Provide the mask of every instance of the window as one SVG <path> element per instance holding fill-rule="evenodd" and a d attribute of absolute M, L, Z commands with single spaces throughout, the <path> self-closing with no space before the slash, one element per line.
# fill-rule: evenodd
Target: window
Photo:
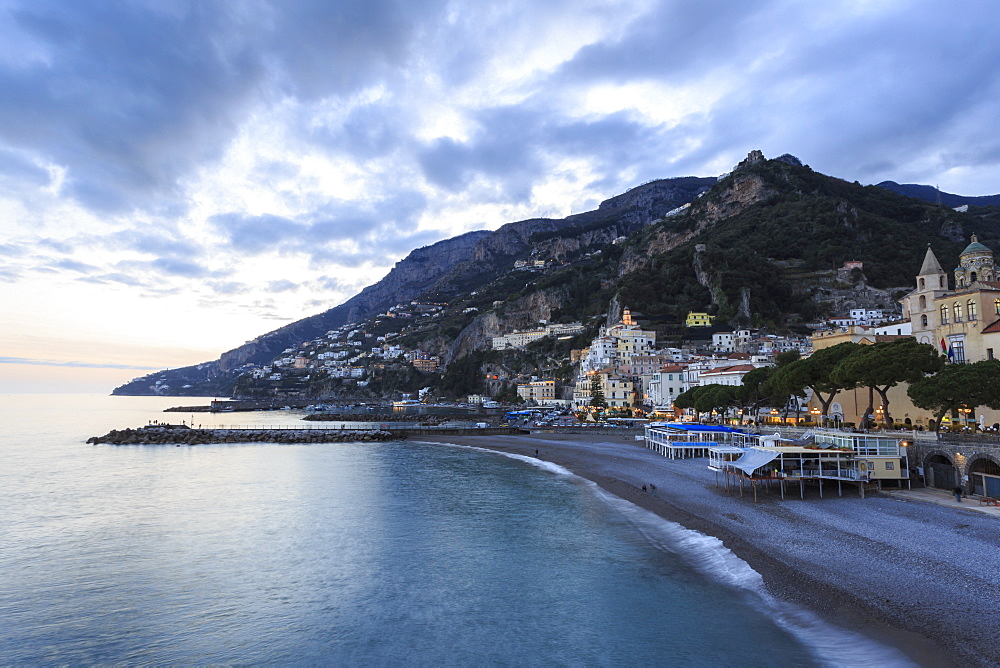
<path fill-rule="evenodd" d="M 922 278 L 920 278 L 919 281 L 919 289 L 923 290 L 924 288 L 925 290 L 925 280 Z"/>
<path fill-rule="evenodd" d="M 957 363 L 965 363 L 964 344 L 964 339 L 951 340 L 952 356 L 952 362 Z"/>
<path fill-rule="evenodd" d="M 953 314 L 954 322 L 957 323 L 962 321 L 962 317 L 961 304 L 958 302 L 954 302 L 952 310 Z"/>
<path fill-rule="evenodd" d="M 967 313 L 967 317 L 969 321 L 975 321 L 977 318 L 977 308 L 976 303 L 974 299 L 969 299 L 967 303 L 966 309 Z"/>
<path fill-rule="evenodd" d="M 948 324 L 948 309 L 947 305 L 942 305 L 940 308 L 941 324 Z"/>
<path fill-rule="evenodd" d="M 922 315 L 921 318 L 921 326 L 926 328 L 928 324 L 928 320 L 927 315 Z"/>
<path fill-rule="evenodd" d="M 919 309 L 922 310 L 926 310 L 926 296 L 921 295 L 919 299 Z"/>
<path fill-rule="evenodd" d="M 986 351 L 987 355 L 987 359 L 991 360 L 994 359 L 994 352 L 992 348 L 987 348 Z"/>
<path fill-rule="evenodd" d="M 894 470 L 894 462 L 888 461 L 886 462 L 885 463 L 885 470 Z"/>
<path fill-rule="evenodd" d="M 998 298 L 994 300 L 994 302 L 995 310 L 996 314 L 1000 315 L 1000 298 Z"/>

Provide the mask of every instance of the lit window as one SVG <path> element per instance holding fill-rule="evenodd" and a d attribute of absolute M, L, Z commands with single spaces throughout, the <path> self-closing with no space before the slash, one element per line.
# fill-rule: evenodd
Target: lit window
<path fill-rule="evenodd" d="M 952 310 L 953 312 L 954 322 L 958 323 L 962 321 L 962 317 L 961 306 L 959 302 L 954 302 Z"/>

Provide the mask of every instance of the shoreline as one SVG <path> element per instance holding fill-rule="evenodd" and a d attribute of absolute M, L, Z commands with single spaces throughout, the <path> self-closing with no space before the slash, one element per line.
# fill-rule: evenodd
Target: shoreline
<path fill-rule="evenodd" d="M 1000 666 L 1000 619 L 990 610 L 992 591 L 975 591 L 975 583 L 954 578 L 956 565 L 950 561 L 963 546 L 955 544 L 965 528 L 970 550 L 983 534 L 993 534 L 993 543 L 983 546 L 1000 563 L 1000 539 L 995 517 L 967 517 L 962 511 L 876 495 L 864 500 L 848 494 L 841 498 L 780 501 L 767 496 L 759 503 L 717 487 L 703 460 L 669 460 L 654 454 L 628 435 L 586 434 L 537 433 L 517 436 L 424 436 L 413 440 L 471 446 L 532 457 L 557 464 L 593 482 L 608 492 L 681 526 L 715 537 L 760 574 L 770 595 L 813 613 L 832 626 L 851 631 L 897 649 L 920 666 Z M 914 523 L 934 538 L 931 545 L 944 544 L 954 547 L 933 563 L 927 562 L 922 543 L 909 550 Z M 641 489 L 648 482 L 656 485 L 655 495 Z M 976 611 L 974 599 L 979 599 L 985 609 Z M 984 577 L 990 579 L 989 566 L 984 565 Z M 1000 584 L 992 590 L 1000 598 Z"/>

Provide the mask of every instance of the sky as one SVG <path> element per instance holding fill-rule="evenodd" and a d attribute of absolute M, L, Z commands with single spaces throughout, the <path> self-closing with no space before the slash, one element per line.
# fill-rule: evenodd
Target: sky
<path fill-rule="evenodd" d="M 558 217 L 595 208 L 601 201 L 650 179 L 726 173 L 753 148 L 773 157 L 790 152 L 818 171 L 863 183 L 925 183 L 963 195 L 1000 194 L 1000 19 L 1000 3 L 983 1 L 799 0 L 516 0 L 500 1 L 394 0 L 0 0 L 0 392 L 101 392 L 151 371 L 207 361 L 265 332 L 339 304 L 386 274 L 410 250 L 459 234 L 532 217 Z"/>

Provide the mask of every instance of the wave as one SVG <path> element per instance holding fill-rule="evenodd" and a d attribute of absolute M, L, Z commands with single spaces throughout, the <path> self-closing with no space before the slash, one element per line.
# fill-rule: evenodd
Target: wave
<path fill-rule="evenodd" d="M 751 598 L 751 604 L 796 638 L 814 654 L 820 664 L 826 666 L 878 666 L 886 668 L 908 668 L 917 665 L 896 648 L 878 642 L 864 635 L 830 625 L 811 612 L 773 596 L 766 590 L 762 576 L 715 537 L 685 527 L 608 492 L 595 483 L 562 466 L 529 456 L 475 446 L 446 444 L 450 446 L 497 454 L 527 463 L 550 473 L 574 478 L 591 489 L 594 494 L 625 517 L 654 547 L 678 556 L 695 571 L 706 577 L 738 590 Z"/>

